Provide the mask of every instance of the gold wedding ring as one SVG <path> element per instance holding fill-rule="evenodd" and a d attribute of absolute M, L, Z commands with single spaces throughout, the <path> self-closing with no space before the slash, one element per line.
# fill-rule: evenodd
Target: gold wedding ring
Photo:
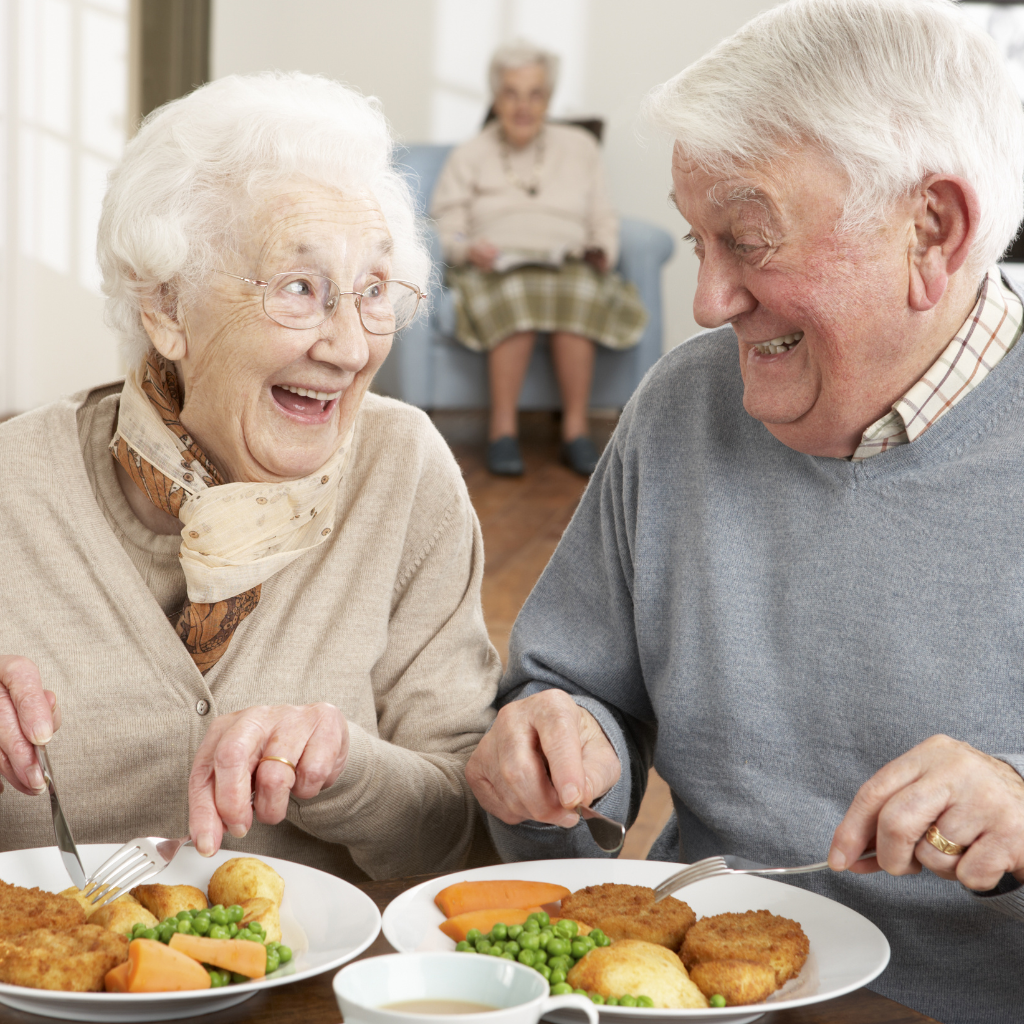
<path fill-rule="evenodd" d="M 924 838 L 934 847 L 944 854 L 952 856 L 958 856 L 964 853 L 968 848 L 967 846 L 958 844 L 951 841 L 942 835 L 937 826 L 934 823 L 926 832 Z"/>
<path fill-rule="evenodd" d="M 257 768 L 265 762 L 270 761 L 279 762 L 289 767 L 297 774 L 296 766 L 292 762 L 285 758 L 276 756 L 263 756 L 258 763 Z"/>

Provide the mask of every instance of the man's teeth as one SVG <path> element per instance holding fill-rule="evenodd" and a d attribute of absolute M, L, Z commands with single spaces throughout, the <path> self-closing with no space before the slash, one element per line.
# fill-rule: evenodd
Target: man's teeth
<path fill-rule="evenodd" d="M 795 332 L 785 336 L 773 339 L 771 341 L 754 346 L 754 351 L 761 355 L 776 354 L 787 351 L 796 345 L 803 338 L 803 332 Z"/>
<path fill-rule="evenodd" d="M 329 401 L 338 398 L 342 392 L 340 391 L 332 393 L 321 392 L 287 385 L 279 385 L 282 389 L 298 395 L 301 397 L 312 397 L 320 401 Z"/>

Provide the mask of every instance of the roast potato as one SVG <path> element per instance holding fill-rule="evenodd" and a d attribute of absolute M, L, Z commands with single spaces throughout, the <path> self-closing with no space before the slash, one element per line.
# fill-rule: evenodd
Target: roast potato
<path fill-rule="evenodd" d="M 253 897 L 239 902 L 245 912 L 239 927 L 243 927 L 254 921 L 258 921 L 264 929 L 266 942 L 280 942 L 282 937 L 279 909 L 278 905 L 266 897 Z"/>
<path fill-rule="evenodd" d="M 135 923 L 144 923 L 148 929 L 155 926 L 159 923 L 158 919 L 137 900 L 131 893 L 127 893 L 111 903 L 98 909 L 94 909 L 88 916 L 88 923 L 99 925 L 120 934 L 129 935 Z"/>
<path fill-rule="evenodd" d="M 170 886 L 159 884 L 137 886 L 130 891 L 133 896 L 160 921 L 175 916 L 182 910 L 206 909 L 208 905 L 206 897 L 201 890 L 193 886 L 185 885 Z"/>
<path fill-rule="evenodd" d="M 256 897 L 267 898 L 280 907 L 284 892 L 284 881 L 278 873 L 259 859 L 250 857 L 241 857 L 228 860 L 216 870 L 210 880 L 208 893 L 211 904 L 234 905 Z"/>

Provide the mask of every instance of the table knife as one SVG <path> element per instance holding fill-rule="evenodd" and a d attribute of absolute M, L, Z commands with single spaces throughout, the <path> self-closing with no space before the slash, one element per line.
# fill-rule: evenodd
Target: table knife
<path fill-rule="evenodd" d="M 40 767 L 47 785 L 50 801 L 56 844 L 59 848 L 64 865 L 72 881 L 80 890 L 85 888 L 86 876 L 69 826 L 63 812 L 55 786 L 45 746 L 36 744 L 35 748 Z"/>

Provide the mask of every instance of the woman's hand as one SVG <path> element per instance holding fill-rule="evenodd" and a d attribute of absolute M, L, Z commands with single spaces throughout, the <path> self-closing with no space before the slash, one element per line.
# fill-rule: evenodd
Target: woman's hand
<path fill-rule="evenodd" d="M 467 253 L 469 261 L 483 272 L 490 272 L 498 255 L 500 250 L 486 241 L 479 241 L 471 245 Z"/>
<path fill-rule="evenodd" d="M 43 689 L 38 668 L 30 659 L 18 656 L 0 656 L 0 774 L 17 790 L 26 795 L 38 795 L 47 789 L 32 745 L 48 743 L 61 724 L 55 693 Z"/>
<path fill-rule="evenodd" d="M 466 778 L 483 808 L 510 825 L 529 819 L 572 828 L 580 820 L 574 809 L 579 803 L 588 806 L 613 786 L 621 773 L 620 761 L 596 719 L 561 690 L 550 689 L 504 706 L 466 765 Z"/>
<path fill-rule="evenodd" d="M 190 834 L 198 851 L 206 857 L 219 850 L 224 831 L 239 839 L 251 828 L 253 813 L 263 823 L 276 824 L 285 819 L 290 795 L 307 800 L 335 782 L 342 772 L 347 758 L 349 737 L 347 723 L 340 711 L 331 704 L 319 703 L 314 705 L 257 707 L 218 717 L 210 726 L 197 753 L 189 781 Z M 265 757 L 281 757 L 296 765 L 295 771 L 279 761 L 258 762 Z M 255 776 L 255 800 L 251 801 Z"/>
<path fill-rule="evenodd" d="M 863 873 L 883 869 L 894 876 L 920 872 L 922 865 L 941 877 L 959 881 L 970 889 L 984 891 L 994 888 L 1007 871 L 1024 883 L 1024 780 L 1009 765 L 949 736 L 935 735 L 886 765 L 861 787 L 834 835 L 829 857 L 830 867 Z M 942 853 L 923 837 L 933 823 L 949 841 L 969 848 L 957 857 Z M 855 864 L 856 858 L 873 844 L 878 852 L 877 859 Z"/>
<path fill-rule="evenodd" d="M 602 274 L 606 273 L 609 268 L 607 253 L 602 248 L 589 248 L 584 252 L 583 259 L 591 265 L 597 271 Z"/>

